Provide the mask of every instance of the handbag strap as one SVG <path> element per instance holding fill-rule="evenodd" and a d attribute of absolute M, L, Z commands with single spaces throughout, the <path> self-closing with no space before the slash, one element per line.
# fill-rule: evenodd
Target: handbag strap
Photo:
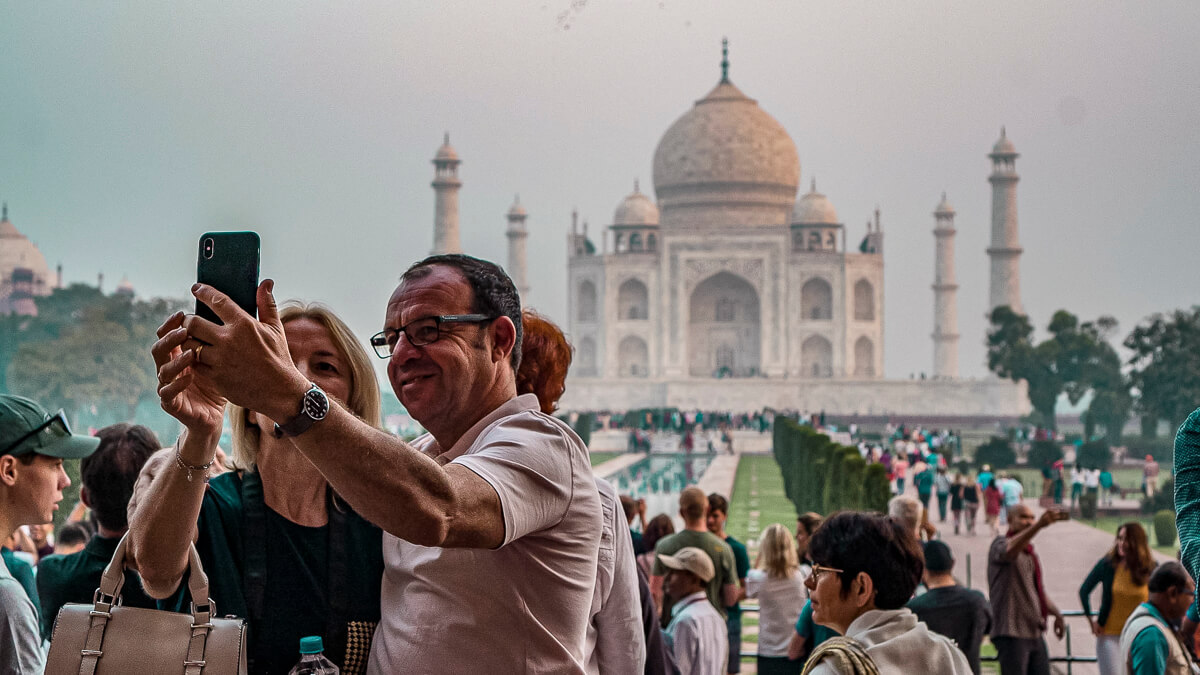
<path fill-rule="evenodd" d="M 100 659 L 103 655 L 103 639 L 112 608 L 119 605 L 121 591 L 124 581 L 124 570 L 129 536 L 127 532 L 122 538 L 102 576 L 100 586 L 96 592 L 88 630 L 81 656 L 79 675 L 94 675 Z M 212 628 L 211 619 L 213 608 L 209 595 L 209 582 L 194 544 L 189 544 L 188 560 L 189 568 L 189 590 L 192 602 L 193 627 L 185 665 L 185 675 L 201 675 L 205 663 L 204 658 L 208 635 Z"/>
<path fill-rule="evenodd" d="M 243 590 L 249 617 L 254 624 L 264 619 L 267 571 L 267 516 L 261 476 L 255 471 L 248 471 L 243 474 L 241 491 L 243 502 L 245 536 Z M 335 492 L 329 487 L 326 492 L 326 501 L 328 522 L 327 537 L 327 602 L 326 637 L 331 643 L 347 630 L 346 623 L 349 611 L 346 584 L 348 572 L 347 537 L 348 529 L 346 512 L 336 504 Z"/>

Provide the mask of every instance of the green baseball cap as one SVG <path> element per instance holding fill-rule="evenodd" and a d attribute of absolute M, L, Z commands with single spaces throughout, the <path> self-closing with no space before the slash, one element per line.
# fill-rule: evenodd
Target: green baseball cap
<path fill-rule="evenodd" d="M 22 456 L 32 453 L 61 459 L 80 459 L 90 455 L 98 448 L 100 440 L 95 437 L 72 434 L 66 418 L 61 410 L 52 415 L 34 401 L 23 397 L 11 395 L 0 395 L 0 455 Z"/>

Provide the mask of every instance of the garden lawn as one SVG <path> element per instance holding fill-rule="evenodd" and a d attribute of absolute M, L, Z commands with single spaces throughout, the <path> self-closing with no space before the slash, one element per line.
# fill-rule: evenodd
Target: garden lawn
<path fill-rule="evenodd" d="M 740 456 L 726 527 L 727 533 L 746 544 L 750 552 L 751 565 L 753 564 L 757 546 L 757 540 L 763 530 L 770 524 L 781 523 L 790 530 L 794 530 L 797 515 L 793 504 L 785 496 L 781 472 L 772 455 L 745 454 Z"/>
<path fill-rule="evenodd" d="M 591 466 L 596 466 L 620 456 L 625 453 L 619 452 L 590 452 Z"/>

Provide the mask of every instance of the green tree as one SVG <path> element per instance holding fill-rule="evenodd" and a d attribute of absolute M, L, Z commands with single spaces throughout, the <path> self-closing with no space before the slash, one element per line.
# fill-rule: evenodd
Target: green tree
<path fill-rule="evenodd" d="M 64 289 L 57 289 L 49 296 L 37 299 L 38 315 L 16 325 L 11 321 L 0 325 L 6 331 L 0 343 L 14 346 L 3 379 L 9 391 L 33 398 L 50 408 L 61 407 L 74 419 L 84 409 L 101 408 L 112 411 L 107 418 L 134 420 L 139 404 L 156 396 L 157 379 L 149 349 L 156 338 L 157 327 L 170 313 L 183 306 L 180 301 L 158 299 L 143 301 L 121 295 L 105 296 L 93 287 L 74 285 Z"/>
<path fill-rule="evenodd" d="M 1200 305 L 1188 310 L 1177 310 L 1168 314 L 1155 314 L 1134 328 L 1124 341 L 1124 346 L 1131 351 L 1129 379 L 1137 394 L 1136 409 L 1144 418 L 1143 430 L 1155 430 L 1160 420 L 1166 420 L 1172 424 L 1179 424 L 1200 402 Z"/>
<path fill-rule="evenodd" d="M 1061 394 L 1074 406 L 1091 392 L 1093 398 L 1084 419 L 1092 432 L 1097 425 L 1102 426 L 1110 437 L 1118 439 L 1132 404 L 1127 383 L 1122 375 L 1120 359 L 1106 338 L 1116 329 L 1116 321 L 1110 317 L 1101 317 L 1095 321 L 1080 323 L 1076 316 L 1064 310 L 1055 313 L 1048 325 L 1049 338 L 1034 345 L 1032 326 L 1027 318 L 1006 306 L 993 309 L 987 343 L 989 368 L 1002 377 L 1027 381 L 1030 398 L 1038 423 L 1047 428 L 1056 428 L 1055 407 Z"/>

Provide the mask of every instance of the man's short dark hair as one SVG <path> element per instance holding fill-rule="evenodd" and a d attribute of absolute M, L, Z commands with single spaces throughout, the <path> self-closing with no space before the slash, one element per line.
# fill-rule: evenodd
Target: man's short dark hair
<path fill-rule="evenodd" d="M 911 531 L 882 514 L 845 511 L 838 513 L 825 520 L 809 542 L 809 555 L 818 564 L 845 570 L 839 575 L 843 596 L 849 592 L 849 583 L 861 572 L 865 572 L 872 580 L 876 590 L 875 607 L 886 610 L 902 608 L 912 596 L 921 578 L 924 567 L 924 557 L 920 546 Z"/>
<path fill-rule="evenodd" d="M 440 254 L 430 256 L 410 266 L 401 277 L 401 283 L 426 277 L 437 266 L 447 266 L 458 270 L 465 278 L 472 290 L 472 301 L 471 312 L 494 317 L 505 316 L 511 319 L 515 327 L 515 341 L 510 359 L 514 372 L 520 367 L 523 333 L 520 297 L 510 277 L 495 263 L 462 254 Z"/>
<path fill-rule="evenodd" d="M 952 571 L 954 566 L 954 559 L 950 548 L 943 542 L 939 540 L 933 540 L 925 543 L 923 549 L 926 569 L 935 574 L 948 573 Z"/>
<path fill-rule="evenodd" d="M 91 536 L 89 529 L 84 524 L 77 522 L 71 522 L 63 525 L 56 534 L 56 545 L 65 546 L 86 545 Z"/>
<path fill-rule="evenodd" d="M 709 512 L 718 511 L 728 515 L 728 510 L 729 504 L 727 499 L 723 496 L 717 493 L 712 493 L 707 496 L 709 507 Z"/>
<path fill-rule="evenodd" d="M 97 434 L 101 441 L 97 450 L 80 463 L 82 485 L 87 489 L 90 507 L 100 525 L 109 530 L 122 531 L 128 528 L 127 508 L 138 474 L 152 454 L 161 447 L 153 432 L 144 426 L 121 423 L 102 428 Z"/>
<path fill-rule="evenodd" d="M 1150 593 L 1165 592 L 1172 588 L 1186 589 L 1189 577 L 1187 571 L 1178 561 L 1165 561 L 1156 567 L 1149 578 L 1148 589 Z"/>

